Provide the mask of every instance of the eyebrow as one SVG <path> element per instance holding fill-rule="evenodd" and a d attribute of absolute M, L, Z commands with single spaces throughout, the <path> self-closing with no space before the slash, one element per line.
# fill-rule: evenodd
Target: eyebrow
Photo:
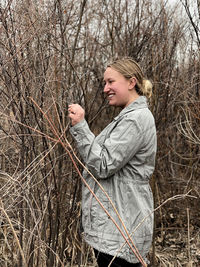
<path fill-rule="evenodd" d="M 114 78 L 109 77 L 105 79 L 103 79 L 103 81 L 110 80 L 114 80 Z"/>

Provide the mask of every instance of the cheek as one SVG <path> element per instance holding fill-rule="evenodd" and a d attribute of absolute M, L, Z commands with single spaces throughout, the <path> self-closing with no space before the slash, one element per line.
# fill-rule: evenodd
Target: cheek
<path fill-rule="evenodd" d="M 119 90 L 120 95 L 125 96 L 127 95 L 129 91 L 127 85 L 126 84 L 122 84 L 120 85 L 118 90 Z"/>

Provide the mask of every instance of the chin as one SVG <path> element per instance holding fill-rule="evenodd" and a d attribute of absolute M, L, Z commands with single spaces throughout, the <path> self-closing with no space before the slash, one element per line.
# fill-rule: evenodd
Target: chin
<path fill-rule="evenodd" d="M 116 104 L 111 101 L 108 101 L 108 103 L 111 107 L 112 106 Z"/>
<path fill-rule="evenodd" d="M 115 103 L 109 102 L 109 106 L 119 107 L 123 109 L 125 106 L 124 104 L 119 103 Z"/>
<path fill-rule="evenodd" d="M 108 104 L 111 106 L 117 106 L 115 107 L 119 106 L 115 103 L 109 102 Z"/>

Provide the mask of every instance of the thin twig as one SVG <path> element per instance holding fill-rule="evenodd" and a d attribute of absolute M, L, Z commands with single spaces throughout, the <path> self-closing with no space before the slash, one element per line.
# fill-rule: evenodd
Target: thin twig
<path fill-rule="evenodd" d="M 13 226 L 13 225 L 7 213 L 4 208 L 2 200 L 0 200 L 0 205 L 1 205 L 0 209 L 4 214 L 12 230 L 14 236 L 17 243 L 17 245 L 19 249 L 22 259 L 24 266 L 24 267 L 28 267 L 27 262 L 26 262 L 24 254 L 18 238 Z"/>

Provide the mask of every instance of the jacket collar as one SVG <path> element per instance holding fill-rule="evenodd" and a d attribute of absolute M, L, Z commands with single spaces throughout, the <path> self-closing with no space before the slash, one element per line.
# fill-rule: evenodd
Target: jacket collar
<path fill-rule="evenodd" d="M 120 117 L 129 112 L 139 109 L 148 108 L 147 100 L 145 96 L 139 96 L 136 100 L 131 103 L 120 112 L 119 115 L 114 118 L 114 120 L 116 120 Z"/>

